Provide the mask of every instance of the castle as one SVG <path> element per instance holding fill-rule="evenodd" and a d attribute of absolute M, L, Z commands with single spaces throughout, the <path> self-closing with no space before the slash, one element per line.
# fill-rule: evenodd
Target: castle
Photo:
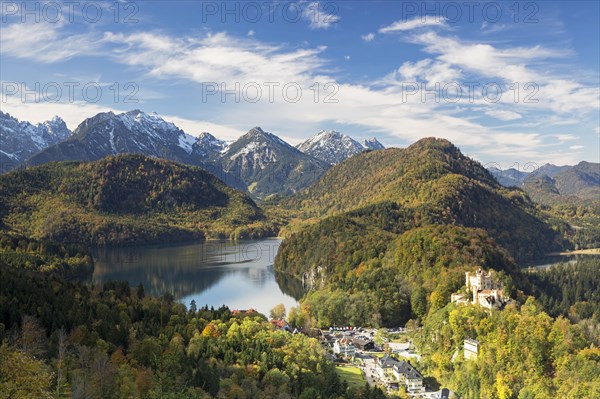
<path fill-rule="evenodd" d="M 472 300 L 470 301 L 462 294 L 452 294 L 451 298 L 452 302 L 461 303 L 469 303 L 477 304 L 488 309 L 500 308 L 508 301 L 504 296 L 502 283 L 496 278 L 493 270 L 484 271 L 480 268 L 473 273 L 469 272 L 465 272 L 465 285 L 472 294 Z"/>

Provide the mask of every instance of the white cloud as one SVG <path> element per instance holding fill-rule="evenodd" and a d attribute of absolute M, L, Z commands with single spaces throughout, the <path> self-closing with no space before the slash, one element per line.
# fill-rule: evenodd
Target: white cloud
<path fill-rule="evenodd" d="M 361 35 L 361 39 L 366 42 L 370 42 L 374 40 L 375 38 L 375 34 L 373 33 L 369 33 L 365 35 Z"/>
<path fill-rule="evenodd" d="M 585 148 L 584 146 L 580 145 L 573 145 L 569 147 L 572 150 L 579 150 Z"/>
<path fill-rule="evenodd" d="M 483 34 L 490 34 L 505 31 L 509 29 L 507 25 L 505 24 L 495 23 L 491 23 L 491 24 L 486 21 L 484 21 L 481 26 L 481 30 Z"/>
<path fill-rule="evenodd" d="M 232 87 L 237 83 L 244 84 L 250 82 L 278 82 L 282 85 L 288 83 L 303 83 L 326 62 L 317 56 L 326 49 L 323 47 L 286 51 L 280 46 L 264 44 L 253 39 L 240 39 L 224 33 L 210 34 L 203 38 L 175 38 L 152 32 L 145 32 L 128 35 L 108 33 L 106 40 L 118 45 L 115 57 L 116 62 L 148 69 L 148 74 L 156 78 L 165 79 L 176 77 L 199 83 L 215 82 L 224 83 Z"/>
<path fill-rule="evenodd" d="M 329 64 L 323 55 L 325 47 L 297 48 L 261 42 L 252 37 L 235 37 L 225 33 L 216 33 L 203 36 L 175 37 L 158 30 L 133 33 L 106 33 L 100 40 L 88 35 L 81 36 L 94 39 L 90 48 L 67 48 L 61 57 L 102 54 L 117 63 L 129 66 L 150 78 L 175 79 L 197 88 L 204 82 L 224 82 L 230 90 L 237 82 L 242 86 L 250 82 L 299 83 L 305 95 L 296 103 L 284 102 L 278 95 L 275 102 L 261 101 L 256 104 L 229 102 L 216 110 L 209 121 L 197 121 L 190 117 L 164 116 L 192 134 L 207 130 L 225 138 L 234 138 L 254 125 L 261 125 L 268 130 L 273 130 L 292 142 L 319 126 L 330 124 L 350 126 L 375 134 L 384 133 L 391 140 L 406 143 L 431 135 L 448 138 L 467 151 L 489 158 L 509 155 L 517 159 L 541 160 L 548 154 L 566 159 L 557 149 L 561 141 L 541 133 L 548 124 L 557 125 L 566 119 L 557 113 L 581 112 L 598 108 L 598 87 L 547 73 L 543 62 L 561 53 L 540 46 L 498 48 L 486 43 L 472 43 L 430 32 L 419 32 L 409 38 L 429 54 L 428 58 L 402 63 L 399 68 L 383 79 L 372 83 L 354 84 L 339 82 L 327 68 Z M 532 81 L 540 84 L 541 101 L 537 104 L 510 103 L 509 97 L 493 108 L 478 97 L 474 104 L 465 101 L 452 105 L 421 100 L 420 95 L 403 102 L 398 82 L 412 80 L 430 82 L 464 81 L 472 78 L 485 83 L 493 79 L 503 83 Z M 11 108 L 18 109 L 24 119 L 33 119 L 30 115 L 46 119 L 56 114 L 63 115 L 70 125 L 79 123 L 85 117 L 108 109 L 94 104 L 11 104 Z M 533 106 L 550 114 L 542 123 L 526 118 L 533 126 L 512 126 L 510 130 L 489 127 L 476 122 L 486 110 L 500 120 L 514 120 Z M 34 44 L 27 36 L 13 35 L 7 55 L 26 57 L 43 62 L 56 62 L 61 58 L 35 52 Z M 310 87 L 316 82 L 333 82 L 337 84 L 336 103 L 323 103 L 324 91 L 318 101 L 314 101 Z M 67 37 L 58 27 L 49 37 Z M 396 30 L 416 30 L 420 25 L 413 23 L 413 27 L 405 25 Z M 2 50 L 5 55 L 4 34 L 11 26 L 2 29 Z M 34 50 L 31 54 L 20 48 L 20 44 Z"/>
<path fill-rule="evenodd" d="M 318 2 L 311 2 L 302 10 L 302 17 L 309 22 L 309 28 L 314 30 L 321 29 L 328 29 L 338 23 L 342 19 L 338 14 L 337 16 L 338 6 L 332 2 L 325 3 L 324 7 Z"/>
<path fill-rule="evenodd" d="M 485 114 L 494 118 L 504 121 L 508 121 L 517 120 L 522 118 L 522 115 L 516 112 L 506 110 L 494 109 L 490 109 L 485 111 Z"/>
<path fill-rule="evenodd" d="M 76 56 L 97 54 L 99 49 L 102 45 L 102 37 L 92 33 L 72 34 L 65 32 L 65 22 L 50 23 L 42 21 L 38 23 L 25 23 L 17 22 L 9 24 L 0 24 L 0 46 L 3 56 L 11 56 L 24 59 L 30 59 L 45 63 L 52 63 L 66 61 Z"/>
<path fill-rule="evenodd" d="M 408 61 L 402 64 L 395 73 L 391 76 L 395 81 L 399 81 L 404 83 L 411 82 L 417 82 L 424 81 L 430 84 L 456 82 L 461 76 L 460 70 L 451 66 L 450 64 L 436 61 L 429 59 L 425 59 L 415 62 Z"/>
<path fill-rule="evenodd" d="M 420 28 L 429 27 L 437 27 L 448 28 L 445 18 L 438 16 L 425 16 L 423 17 L 418 17 L 411 20 L 397 21 L 388 26 L 379 29 L 379 33 L 383 34 L 388 33 L 408 31 Z"/>
<path fill-rule="evenodd" d="M 247 34 L 248 37 L 253 37 L 255 35 L 255 31 L 253 30 L 249 30 Z"/>
<path fill-rule="evenodd" d="M 538 45 L 531 47 L 509 47 L 501 49 L 485 43 L 467 43 L 453 37 L 446 37 L 430 31 L 412 37 L 411 40 L 415 43 L 424 45 L 425 52 L 436 55 L 438 61 L 447 64 L 449 68 L 458 68 L 461 72 L 472 74 L 481 85 L 491 83 L 500 84 L 504 90 L 502 102 L 506 104 L 514 101 L 514 90 L 518 91 L 518 107 L 545 109 L 560 113 L 577 112 L 597 110 L 600 99 L 600 88 L 594 85 L 587 85 L 574 80 L 551 74 L 545 66 L 549 59 L 569 56 L 569 51 L 560 51 L 548 49 Z"/>

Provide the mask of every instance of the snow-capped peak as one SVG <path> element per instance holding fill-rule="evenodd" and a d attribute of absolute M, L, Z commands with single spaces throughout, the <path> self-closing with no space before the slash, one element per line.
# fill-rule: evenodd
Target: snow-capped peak
<path fill-rule="evenodd" d="M 375 137 L 363 140 L 362 144 L 365 149 L 378 150 L 385 149 L 385 148 Z"/>
<path fill-rule="evenodd" d="M 337 164 L 348 158 L 361 152 L 365 149 L 362 145 L 350 137 L 335 130 L 322 130 L 312 137 L 297 146 L 299 150 L 318 159 L 322 160 L 331 164 Z"/>
<path fill-rule="evenodd" d="M 71 134 L 64 121 L 60 117 L 55 117 L 48 121 L 34 125 L 26 121 L 20 121 L 8 114 L 0 111 L 0 147 L 2 150 L 2 155 L 9 158 L 11 165 L 16 166 L 16 164 L 24 161 L 34 154 L 42 150 L 68 138 Z M 3 167 L 2 172 L 8 169 Z"/>
<path fill-rule="evenodd" d="M 228 148 L 228 142 L 218 139 L 214 136 L 208 132 L 202 132 L 199 136 L 195 138 L 195 142 L 193 148 L 193 152 L 201 156 L 210 156 L 222 153 Z"/>

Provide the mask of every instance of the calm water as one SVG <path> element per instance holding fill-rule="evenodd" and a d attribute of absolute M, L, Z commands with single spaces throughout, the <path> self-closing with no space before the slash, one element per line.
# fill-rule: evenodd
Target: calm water
<path fill-rule="evenodd" d="M 552 256 L 529 262 L 524 266 L 525 268 L 532 267 L 539 270 L 543 270 L 563 264 L 569 264 L 571 265 L 576 264 L 580 260 L 584 260 L 591 259 L 600 260 L 600 255 L 594 254 L 578 254 L 576 255 L 560 255 Z"/>
<path fill-rule="evenodd" d="M 278 238 L 232 242 L 228 241 L 213 241 L 192 244 L 127 248 L 105 248 L 96 250 L 94 256 L 95 266 L 92 279 L 94 283 L 102 283 L 111 280 L 129 281 L 130 286 L 144 285 L 147 294 L 161 295 L 167 292 L 173 294 L 177 300 L 187 305 L 194 299 L 198 307 L 206 305 L 218 307 L 224 304 L 233 309 L 242 309 L 253 308 L 267 315 L 276 304 L 283 303 L 287 309 L 298 304 L 296 299 L 283 291 L 278 282 L 286 286 L 286 279 L 280 275 L 277 280 L 273 268 L 274 258 L 281 242 Z M 285 292 L 299 294 L 297 288 L 293 284 Z"/>

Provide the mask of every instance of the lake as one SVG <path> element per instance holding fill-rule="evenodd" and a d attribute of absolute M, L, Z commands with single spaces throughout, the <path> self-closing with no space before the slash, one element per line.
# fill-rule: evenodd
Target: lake
<path fill-rule="evenodd" d="M 142 283 L 147 294 L 155 296 L 170 293 L 179 301 L 187 306 L 194 300 L 198 308 L 205 305 L 218 307 L 224 304 L 231 309 L 244 309 L 253 308 L 266 315 L 276 304 L 283 303 L 287 310 L 298 305 L 297 300 L 289 293 L 294 293 L 298 299 L 301 294 L 297 288 L 297 282 L 285 283 L 289 280 L 282 276 L 277 276 L 273 269 L 274 259 L 282 240 L 271 239 L 236 241 L 209 241 L 191 244 L 118 248 L 99 248 L 94 251 L 94 268 L 92 283 L 102 283 L 112 280 L 128 281 L 131 287 L 135 287 Z"/>
<path fill-rule="evenodd" d="M 524 267 L 525 269 L 530 267 L 534 268 L 538 270 L 544 270 L 562 264 L 571 264 L 569 265 L 577 264 L 578 261 L 582 260 L 593 259 L 600 260 L 600 255 L 594 254 L 574 254 L 572 255 L 560 255 L 550 256 L 536 260 L 525 263 Z"/>

